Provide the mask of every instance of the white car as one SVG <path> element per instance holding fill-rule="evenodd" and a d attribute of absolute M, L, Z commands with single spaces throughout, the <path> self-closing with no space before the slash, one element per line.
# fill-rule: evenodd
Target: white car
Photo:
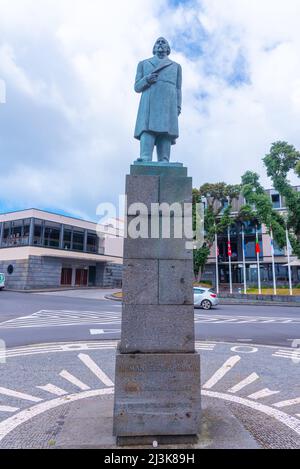
<path fill-rule="evenodd" d="M 5 275 L 2 273 L 0 273 L 0 290 L 4 289 L 5 285 Z"/>
<path fill-rule="evenodd" d="M 206 310 L 208 310 L 215 306 L 219 304 L 219 300 L 217 295 L 212 289 L 201 287 L 194 287 L 194 303 L 195 307 L 200 307 Z"/>

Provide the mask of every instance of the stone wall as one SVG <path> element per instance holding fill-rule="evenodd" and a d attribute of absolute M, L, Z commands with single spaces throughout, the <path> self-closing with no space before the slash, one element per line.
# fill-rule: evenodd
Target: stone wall
<path fill-rule="evenodd" d="M 73 268 L 80 268 L 86 266 L 87 262 L 83 262 L 71 260 L 67 263 L 63 263 L 62 259 L 58 258 L 35 256 L 29 256 L 29 259 L 0 261 L 0 272 L 4 272 L 6 279 L 5 285 L 7 289 L 20 290 L 40 289 L 49 288 L 60 288 L 61 284 L 61 271 L 63 265 Z M 122 264 L 104 263 L 99 262 L 95 264 L 96 266 L 96 286 L 99 287 L 117 288 L 122 286 L 122 272 L 123 268 Z M 13 272 L 11 275 L 6 271 L 9 265 L 13 265 Z"/>
<path fill-rule="evenodd" d="M 28 267 L 29 264 L 28 259 L 22 259 L 20 260 L 16 260 L 0 261 L 0 272 L 4 274 L 6 279 L 5 283 L 5 287 L 9 289 L 21 290 L 25 289 L 27 283 Z M 12 275 L 8 274 L 7 269 L 11 264 L 14 268 Z"/>
<path fill-rule="evenodd" d="M 30 256 L 29 259 L 28 272 L 27 281 L 25 289 L 44 288 L 53 288 L 60 287 L 61 281 L 61 275 L 62 261 L 57 258 L 51 258 L 34 256 Z"/>

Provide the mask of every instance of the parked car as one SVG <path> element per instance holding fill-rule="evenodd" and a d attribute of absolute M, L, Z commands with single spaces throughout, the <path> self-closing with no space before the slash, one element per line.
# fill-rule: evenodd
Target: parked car
<path fill-rule="evenodd" d="M 213 306 L 215 306 L 219 304 L 219 300 L 217 294 L 213 291 L 215 290 L 207 288 L 201 287 L 194 287 L 194 303 L 195 307 L 200 307 L 206 310 L 210 310 Z"/>
<path fill-rule="evenodd" d="M 2 273 L 0 273 L 0 290 L 3 290 L 5 286 L 5 275 Z"/>

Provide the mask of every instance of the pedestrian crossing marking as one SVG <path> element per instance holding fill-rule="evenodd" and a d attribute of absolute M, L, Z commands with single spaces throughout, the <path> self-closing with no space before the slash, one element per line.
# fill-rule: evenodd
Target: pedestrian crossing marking
<path fill-rule="evenodd" d="M 247 386 L 259 379 L 259 376 L 255 373 L 250 374 L 248 377 L 241 381 L 237 384 L 228 390 L 228 392 L 235 394 Z"/>
<path fill-rule="evenodd" d="M 278 391 L 273 391 L 267 388 L 265 388 L 252 394 L 247 397 L 250 399 L 252 399 L 257 400 L 265 398 L 275 394 L 277 394 L 280 392 Z"/>
<path fill-rule="evenodd" d="M 195 322 L 200 324 L 250 324 L 254 323 L 265 324 L 284 324 L 289 323 L 296 324 L 300 324 L 300 318 L 271 317 L 249 316 L 241 316 L 233 315 L 235 316 L 223 315 L 212 315 L 208 316 L 203 314 L 195 313 Z"/>
<path fill-rule="evenodd" d="M 19 409 L 20 408 L 8 406 L 4 406 L 0 405 L 0 412 L 11 413 L 17 412 Z"/>
<path fill-rule="evenodd" d="M 36 386 L 37 388 L 45 391 L 57 396 L 62 396 L 68 394 L 68 392 L 52 384 L 48 384 L 44 386 Z"/>
<path fill-rule="evenodd" d="M 65 379 L 71 383 L 75 386 L 82 390 L 88 390 L 91 388 L 88 386 L 73 375 L 66 370 L 64 370 L 59 373 L 59 374 L 61 377 Z"/>
<path fill-rule="evenodd" d="M 0 388 L 0 394 L 4 395 L 18 399 L 25 400 L 33 402 L 40 402 L 43 400 L 39 398 L 28 394 L 15 391 L 7 388 L 1 387 Z"/>
<path fill-rule="evenodd" d="M 239 356 L 233 356 L 226 360 L 226 361 L 214 374 L 203 386 L 204 389 L 210 389 L 216 385 L 240 360 L 242 358 Z"/>
<path fill-rule="evenodd" d="M 83 354 L 79 354 L 78 356 L 79 358 L 91 371 L 103 384 L 109 387 L 114 386 L 114 384 L 111 380 L 99 367 L 92 359 L 89 355 Z"/>
<path fill-rule="evenodd" d="M 300 350 L 298 349 L 279 349 L 271 356 L 276 357 L 290 359 L 293 361 L 298 362 L 300 363 Z"/>
<path fill-rule="evenodd" d="M 288 400 L 287 400 L 275 403 L 274 406 L 274 407 L 279 408 L 287 407 L 295 405 L 300 404 L 300 397 L 297 398 Z"/>

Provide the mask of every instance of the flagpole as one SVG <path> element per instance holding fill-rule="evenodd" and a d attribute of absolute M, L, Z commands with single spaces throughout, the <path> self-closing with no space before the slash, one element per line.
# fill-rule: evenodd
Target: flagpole
<path fill-rule="evenodd" d="M 219 278 L 218 261 L 219 254 L 218 245 L 218 240 L 217 233 L 215 233 L 215 246 L 216 264 L 216 293 L 219 294 Z"/>
<path fill-rule="evenodd" d="M 231 250 L 230 233 L 230 227 L 228 227 L 228 249 L 229 267 L 229 271 L 230 289 L 230 294 L 234 293 L 233 292 L 232 283 L 232 278 L 231 261 Z"/>
<path fill-rule="evenodd" d="M 277 295 L 276 281 L 275 266 L 274 249 L 274 241 L 272 227 L 270 232 L 271 236 L 271 241 L 272 259 L 272 263 L 273 281 L 273 285 L 274 295 Z"/>
<path fill-rule="evenodd" d="M 244 294 L 247 294 L 247 287 L 246 270 L 245 252 L 245 244 L 244 229 L 244 225 L 242 225 L 242 242 L 243 260 L 243 268 L 244 286 Z"/>
<path fill-rule="evenodd" d="M 260 258 L 259 260 L 260 255 L 260 251 L 258 238 L 258 234 L 257 225 L 256 228 L 256 247 L 257 261 L 258 279 L 258 286 L 259 294 L 261 294 L 262 293 L 261 286 L 260 266 Z"/>
<path fill-rule="evenodd" d="M 288 230 L 286 226 L 286 242 L 287 248 L 288 266 L 289 284 L 290 295 L 292 296 L 293 295 L 292 282 L 291 268 L 290 261 L 290 256 L 291 252 L 290 251 L 290 247 L 291 247 L 288 234 Z"/>

